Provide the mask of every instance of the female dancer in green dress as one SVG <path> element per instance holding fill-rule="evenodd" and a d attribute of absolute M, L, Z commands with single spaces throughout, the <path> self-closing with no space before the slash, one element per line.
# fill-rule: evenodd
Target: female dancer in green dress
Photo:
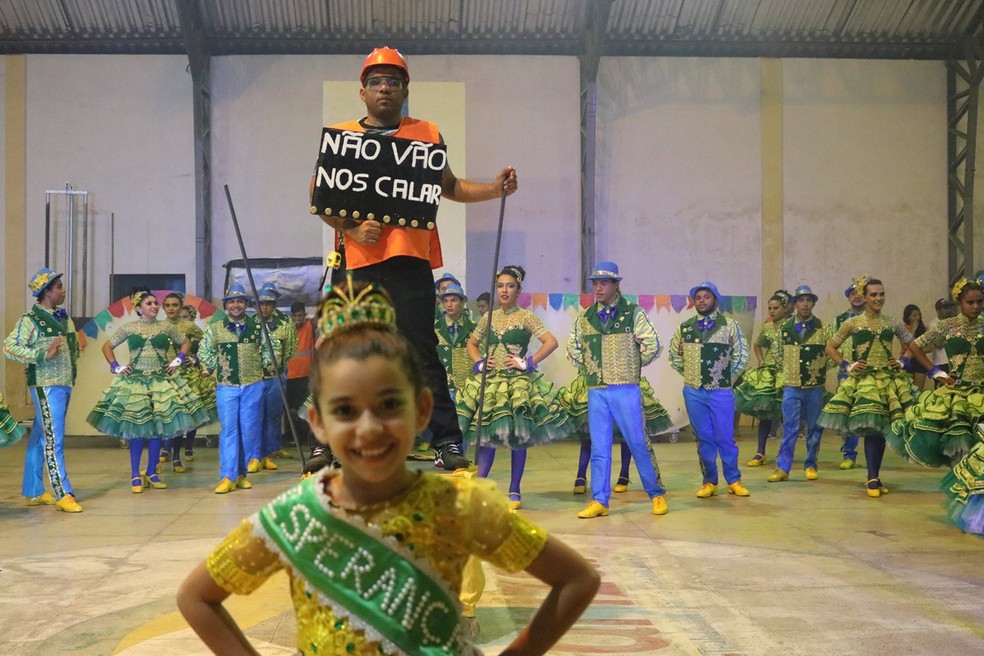
<path fill-rule="evenodd" d="M 885 434 L 892 422 L 903 418 L 905 409 L 914 402 L 911 380 L 904 370 L 905 363 L 893 357 L 892 341 L 897 337 L 906 349 L 914 340 L 902 323 L 881 313 L 885 300 L 885 289 L 880 280 L 864 275 L 856 280 L 855 287 L 865 300 L 865 311 L 846 320 L 826 347 L 825 352 L 848 376 L 840 383 L 834 396 L 824 407 L 818 422 L 822 426 L 845 434 L 864 435 L 867 467 L 867 495 L 875 499 L 889 492 L 880 479 L 880 469 L 886 445 Z M 848 339 L 852 338 L 851 359 L 845 359 L 837 349 Z M 920 361 L 927 368 L 933 366 L 927 361 Z"/>
<path fill-rule="evenodd" d="M 466 441 L 475 441 L 477 448 L 476 462 L 480 476 L 487 477 L 494 461 L 496 448 L 511 448 L 512 473 L 509 491 L 510 504 L 515 510 L 521 506 L 521 481 L 526 462 L 527 447 L 565 437 L 573 430 L 569 415 L 560 408 L 554 388 L 537 370 L 537 365 L 558 347 L 558 342 L 533 312 L 518 307 L 516 303 L 526 272 L 520 266 L 507 266 L 497 276 L 496 285 L 499 307 L 492 312 L 492 332 L 489 342 L 489 356 L 483 359 L 481 353 L 486 341 L 488 317 L 481 318 L 468 343 L 468 351 L 474 363 L 475 374 L 455 396 L 459 422 Z M 529 346 L 533 337 L 540 341 L 541 347 L 531 354 Z M 484 398 L 481 394 L 481 371 L 487 368 Z M 477 423 L 479 398 L 483 398 L 481 426 Z"/>
<path fill-rule="evenodd" d="M 766 442 L 776 422 L 781 419 L 781 403 L 783 388 L 781 377 L 772 348 L 779 328 L 787 316 L 791 298 L 786 290 L 779 290 L 770 299 L 767 305 L 767 312 L 771 321 L 763 324 L 757 339 L 752 344 L 759 366 L 746 372 L 742 378 L 742 382 L 734 388 L 736 411 L 759 420 L 757 450 L 755 456 L 745 464 L 753 468 L 767 463 L 765 455 Z"/>
<path fill-rule="evenodd" d="M 181 377 L 171 375 L 185 362 L 191 342 L 170 323 L 158 321 L 159 304 L 156 297 L 146 288 L 132 293 L 130 300 L 140 319 L 120 326 L 103 345 L 102 352 L 116 377 L 88 416 L 87 421 L 101 432 L 129 440 L 131 466 L 131 492 L 140 493 L 144 487 L 167 488 L 156 472 L 163 438 L 174 437 L 210 421 L 210 417 L 199 398 Z M 129 350 L 130 364 L 120 365 L 113 350 L 125 342 Z M 142 476 L 139 467 L 145 441 L 148 449 L 148 464 L 146 474 Z M 177 356 L 168 362 L 168 349 L 172 343 L 180 347 Z"/>
<path fill-rule="evenodd" d="M 952 296 L 957 301 L 960 312 L 958 316 L 942 320 L 915 340 L 907 350 L 917 357 L 937 348 L 944 348 L 950 363 L 950 373 L 934 366 L 927 373 L 939 384 L 935 389 L 922 392 L 917 402 L 906 410 L 904 418 L 894 422 L 886 437 L 893 448 L 906 458 L 926 466 L 951 466 L 967 454 L 976 444 L 975 426 L 984 419 L 984 318 L 981 314 L 984 297 L 980 281 L 962 279 L 953 287 Z"/>

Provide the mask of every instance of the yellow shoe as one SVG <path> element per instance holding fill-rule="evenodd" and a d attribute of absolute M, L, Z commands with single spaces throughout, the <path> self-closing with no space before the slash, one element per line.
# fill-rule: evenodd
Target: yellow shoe
<path fill-rule="evenodd" d="M 77 503 L 72 494 L 66 494 L 54 504 L 57 510 L 69 513 L 79 513 L 83 512 L 83 508 Z"/>
<path fill-rule="evenodd" d="M 699 498 L 708 498 L 712 496 L 716 495 L 717 489 L 716 485 L 709 483 L 705 483 L 695 495 Z"/>
<path fill-rule="evenodd" d="M 261 466 L 261 462 L 257 459 L 250 459 L 247 465 L 247 473 L 259 473 Z"/>
<path fill-rule="evenodd" d="M 153 475 L 149 476 L 145 474 L 142 476 L 143 482 L 143 487 L 151 487 L 155 489 L 167 489 L 167 484 L 159 479 L 159 477 L 156 473 Z"/>
<path fill-rule="evenodd" d="M 761 466 L 767 463 L 767 459 L 765 458 L 764 454 L 756 454 L 752 459 L 746 462 L 746 466 L 751 467 L 756 467 Z"/>
<path fill-rule="evenodd" d="M 243 489 L 250 489 L 253 487 L 252 483 L 248 480 L 246 476 L 238 476 L 236 483 L 236 487 Z"/>
<path fill-rule="evenodd" d="M 143 492 L 142 476 L 136 476 L 131 479 L 131 492 L 135 494 L 139 494 Z"/>
<path fill-rule="evenodd" d="M 173 467 L 173 472 L 176 473 L 186 473 L 186 469 L 183 465 L 179 464 L 174 464 Z"/>
<path fill-rule="evenodd" d="M 44 492 L 40 495 L 35 497 L 26 497 L 26 506 L 55 505 L 57 500 L 48 492 Z"/>
<path fill-rule="evenodd" d="M 661 495 L 652 499 L 652 513 L 655 515 L 663 515 L 668 512 L 668 508 L 665 496 Z"/>
<path fill-rule="evenodd" d="M 768 482 L 780 482 L 788 480 L 788 472 L 780 469 L 776 469 L 767 479 Z"/>
<path fill-rule="evenodd" d="M 855 460 L 845 459 L 839 464 L 839 469 L 843 470 L 847 470 L 851 469 L 855 467 Z"/>
<path fill-rule="evenodd" d="M 522 506 L 520 493 L 509 492 L 509 500 L 508 504 L 510 509 L 514 511 L 520 509 Z"/>
<path fill-rule="evenodd" d="M 290 459 L 296 457 L 293 453 L 289 451 L 284 449 L 279 449 L 281 450 L 276 451 L 269 456 L 273 457 L 285 459 Z"/>
<path fill-rule="evenodd" d="M 728 493 L 741 497 L 746 497 L 750 496 L 750 491 L 744 487 L 740 480 L 726 486 Z"/>
<path fill-rule="evenodd" d="M 616 484 L 613 488 L 613 493 L 623 493 L 627 491 L 629 482 L 628 478 L 619 477 Z"/>
<path fill-rule="evenodd" d="M 575 483 L 572 490 L 573 494 L 577 495 L 586 494 L 586 479 L 582 477 L 575 478 Z"/>
<path fill-rule="evenodd" d="M 214 494 L 225 494 L 230 492 L 236 489 L 236 485 L 233 481 L 228 478 L 223 478 L 220 482 L 218 486 L 214 490 Z"/>
<path fill-rule="evenodd" d="M 868 490 L 868 495 L 875 498 L 889 493 L 889 489 L 883 486 L 879 478 L 875 478 L 867 481 L 866 486 Z M 872 482 L 877 485 L 872 486 Z M 876 491 L 876 495 L 872 493 Z"/>
<path fill-rule="evenodd" d="M 819 477 L 818 472 L 814 467 L 809 467 L 805 469 L 805 475 L 807 480 L 817 480 Z"/>
<path fill-rule="evenodd" d="M 263 470 L 277 470 L 278 468 L 277 464 L 273 461 L 271 457 L 267 457 L 262 459 L 261 463 Z"/>
<path fill-rule="evenodd" d="M 577 515 L 578 518 L 586 519 L 609 515 L 609 509 L 604 506 L 599 502 L 592 500 L 584 510 L 580 511 Z"/>

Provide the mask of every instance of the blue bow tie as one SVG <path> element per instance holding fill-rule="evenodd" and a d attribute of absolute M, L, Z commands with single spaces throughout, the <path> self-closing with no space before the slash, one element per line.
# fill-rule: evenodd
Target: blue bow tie
<path fill-rule="evenodd" d="M 702 331 L 707 331 L 714 327 L 715 323 L 716 323 L 714 319 L 709 317 L 705 317 L 704 319 L 699 319 L 696 323 L 698 329 Z"/>
<path fill-rule="evenodd" d="M 810 320 L 803 322 L 796 322 L 794 325 L 795 330 L 800 333 L 801 333 L 806 329 L 812 325 Z"/>
<path fill-rule="evenodd" d="M 235 322 L 237 321 L 229 321 L 226 325 L 229 330 L 236 333 L 240 335 L 245 331 L 246 326 L 245 321 Z"/>
<path fill-rule="evenodd" d="M 63 308 L 58 308 L 52 315 L 57 319 L 67 319 L 68 315 L 67 311 Z"/>
<path fill-rule="evenodd" d="M 460 325 L 452 323 L 453 324 L 448 324 L 448 330 L 449 334 L 453 336 L 457 334 L 460 330 Z"/>
<path fill-rule="evenodd" d="M 602 323 L 607 323 L 614 315 L 616 310 L 616 306 L 607 306 L 598 312 L 598 317 Z"/>

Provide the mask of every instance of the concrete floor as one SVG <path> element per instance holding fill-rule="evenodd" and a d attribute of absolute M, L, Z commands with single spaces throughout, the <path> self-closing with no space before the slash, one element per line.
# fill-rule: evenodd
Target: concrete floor
<path fill-rule="evenodd" d="M 590 558 L 602 569 L 604 584 L 593 605 L 552 654 L 649 654 L 984 654 L 984 541 L 946 524 L 937 485 L 944 471 L 920 469 L 887 455 L 882 478 L 892 493 L 878 500 L 864 496 L 864 470 L 839 471 L 839 438 L 828 436 L 821 453 L 821 480 L 809 483 L 798 470 L 787 483 L 769 484 L 764 480 L 773 468 L 741 468 L 752 497 L 743 500 L 726 494 L 701 501 L 693 495 L 701 484 L 693 442 L 656 444 L 671 512 L 661 518 L 649 515 L 650 505 L 637 484 L 614 498 L 610 517 L 579 521 L 575 515 L 590 499 L 570 494 L 578 445 L 566 443 L 532 449 L 525 478 L 523 512 Z M 183 577 L 239 521 L 297 480 L 297 461 L 282 461 L 280 471 L 253 475 L 254 489 L 215 496 L 217 450 L 200 447 L 188 474 L 165 474 L 170 489 L 129 493 L 127 454 L 108 438 L 70 438 L 65 458 L 84 513 L 70 516 L 48 507 L 27 508 L 19 495 L 24 443 L 0 451 L 0 651 L 4 655 L 110 654 L 171 656 L 208 653 L 177 614 L 173 595 Z M 481 646 L 488 654 L 496 654 L 525 622 L 545 592 L 531 577 L 506 575 L 488 568 L 488 587 L 478 613 Z M 283 574 L 250 597 L 232 599 L 230 609 L 262 654 L 293 654 L 294 623 Z M 753 437 L 740 441 L 742 463 L 754 453 Z M 492 470 L 501 487 L 509 472 L 505 460 Z"/>

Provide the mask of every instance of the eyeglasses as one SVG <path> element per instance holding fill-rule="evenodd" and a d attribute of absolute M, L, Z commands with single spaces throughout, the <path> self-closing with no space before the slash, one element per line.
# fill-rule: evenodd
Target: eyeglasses
<path fill-rule="evenodd" d="M 365 87 L 371 89 L 379 89 L 384 83 L 389 88 L 395 90 L 403 89 L 405 84 L 402 78 L 391 76 L 370 76 L 365 81 Z"/>

